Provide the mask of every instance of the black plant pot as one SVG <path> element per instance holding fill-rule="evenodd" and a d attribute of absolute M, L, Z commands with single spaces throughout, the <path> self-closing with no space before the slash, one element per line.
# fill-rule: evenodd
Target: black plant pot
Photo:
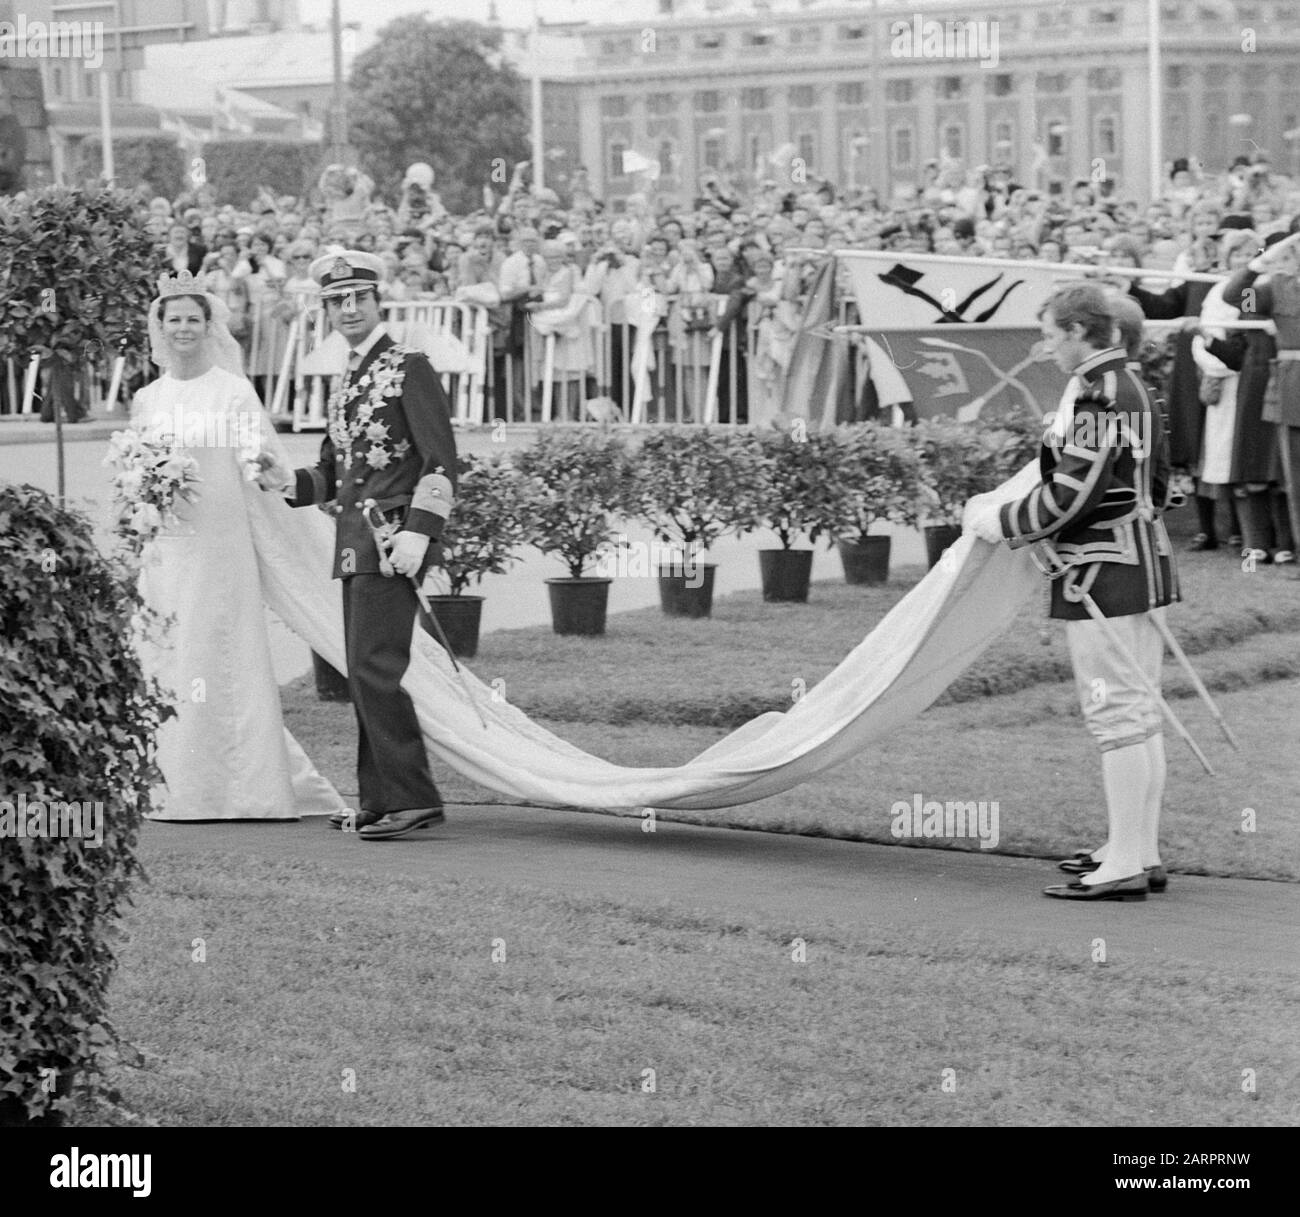
<path fill-rule="evenodd" d="M 711 617 L 711 613 L 716 564 L 697 563 L 690 574 L 671 572 L 684 570 L 681 566 L 661 568 L 659 574 L 659 591 L 662 610 L 666 615 L 693 618 Z"/>
<path fill-rule="evenodd" d="M 558 634 L 581 635 L 601 635 L 605 633 L 609 589 L 612 579 L 606 577 L 546 578 L 551 605 L 554 632 Z"/>
<path fill-rule="evenodd" d="M 945 524 L 925 526 L 924 531 L 928 562 L 931 569 L 939 563 L 945 551 L 961 537 L 961 526 Z"/>
<path fill-rule="evenodd" d="M 841 541 L 836 543 L 843 564 L 846 582 L 851 585 L 879 585 L 888 582 L 892 538 L 887 536 L 867 536 L 857 543 Z"/>
<path fill-rule="evenodd" d="M 318 700 L 330 702 L 350 702 L 348 679 L 313 650 L 312 659 Z"/>
<path fill-rule="evenodd" d="M 481 618 L 484 597 L 476 595 L 447 595 L 429 597 L 431 605 L 438 620 L 456 657 L 468 659 L 476 656 L 480 635 Z"/>
<path fill-rule="evenodd" d="M 770 602 L 807 602 L 812 564 L 814 554 L 811 549 L 765 549 L 759 551 L 760 568 L 763 598 Z"/>

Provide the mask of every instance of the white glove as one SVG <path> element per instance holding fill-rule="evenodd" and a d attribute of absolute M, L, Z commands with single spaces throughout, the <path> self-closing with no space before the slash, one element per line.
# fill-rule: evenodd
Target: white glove
<path fill-rule="evenodd" d="M 988 501 L 987 496 L 976 496 L 967 502 L 963 514 L 962 526 L 963 532 L 972 532 L 981 539 L 998 545 L 1005 539 L 1000 526 L 1000 507 Z"/>
<path fill-rule="evenodd" d="M 415 577 L 425 556 L 429 543 L 429 537 L 423 534 L 405 530 L 397 533 L 393 540 L 389 556 L 396 574 Z"/>
<path fill-rule="evenodd" d="M 255 480 L 258 486 L 265 491 L 285 493 L 294 485 L 292 472 L 285 466 L 270 452 L 264 450 L 249 462 L 250 469 L 256 471 L 251 476 L 251 480 Z"/>

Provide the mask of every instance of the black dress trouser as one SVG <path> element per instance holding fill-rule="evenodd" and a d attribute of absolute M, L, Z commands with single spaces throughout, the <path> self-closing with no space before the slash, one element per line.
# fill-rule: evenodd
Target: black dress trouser
<path fill-rule="evenodd" d="M 419 606 L 411 581 L 405 577 L 359 574 L 343 579 L 343 605 L 349 688 L 357 719 L 358 735 L 357 768 L 361 809 L 385 813 L 441 805 L 442 799 L 429 773 L 427 756 L 412 702 L 399 685 L 409 663 L 410 641 Z"/>

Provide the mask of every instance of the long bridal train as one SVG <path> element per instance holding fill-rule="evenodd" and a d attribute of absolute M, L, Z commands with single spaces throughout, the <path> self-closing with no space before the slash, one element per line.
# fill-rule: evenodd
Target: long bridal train
<path fill-rule="evenodd" d="M 683 765 L 665 768 L 623 767 L 584 752 L 539 726 L 510 704 L 492 699 L 491 689 L 461 666 L 488 728 L 479 721 L 442 648 L 417 623 L 404 687 L 411 696 L 431 760 L 442 762 L 487 788 L 532 804 L 603 809 L 724 807 L 758 800 L 790 789 L 853 755 L 924 711 L 1011 622 L 1042 580 L 1027 551 L 989 545 L 968 534 L 913 588 L 848 656 L 789 711 L 761 714 Z M 345 671 L 341 598 L 331 578 L 332 524 L 320 512 L 290 509 L 283 501 L 246 484 L 252 534 L 265 601 L 304 641 L 341 671 Z M 988 496 L 1003 501 L 1024 496 L 1040 478 L 1034 461 Z"/>

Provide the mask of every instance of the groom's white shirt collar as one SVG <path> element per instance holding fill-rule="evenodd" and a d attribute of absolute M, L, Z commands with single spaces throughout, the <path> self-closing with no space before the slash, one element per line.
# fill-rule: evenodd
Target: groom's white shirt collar
<path fill-rule="evenodd" d="M 386 334 L 385 324 L 381 320 L 357 347 L 348 349 L 351 366 L 359 366 L 369 352 L 378 340 Z"/>

